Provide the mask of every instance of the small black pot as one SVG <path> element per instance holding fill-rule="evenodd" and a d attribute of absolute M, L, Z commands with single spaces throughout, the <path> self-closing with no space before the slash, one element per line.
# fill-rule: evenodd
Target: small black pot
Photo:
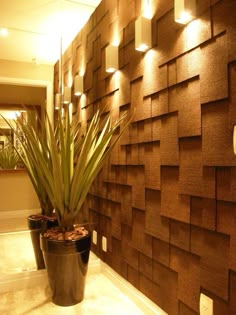
<path fill-rule="evenodd" d="M 43 269 L 45 269 L 45 265 L 43 255 L 40 246 L 40 233 L 49 228 L 58 225 L 58 222 L 55 216 L 50 218 L 42 215 L 30 215 L 27 219 L 28 223 L 28 227 L 30 230 L 31 238 L 35 256 L 36 264 L 38 270 Z"/>
<path fill-rule="evenodd" d="M 61 241 L 46 239 L 41 233 L 40 242 L 41 248 L 43 252 L 45 262 L 47 270 L 49 283 L 52 293 L 52 300 L 56 305 L 63 306 L 72 306 L 82 301 L 84 297 L 84 293 L 85 283 L 88 266 L 89 257 L 91 242 L 91 233 L 77 240 L 71 240 Z"/>

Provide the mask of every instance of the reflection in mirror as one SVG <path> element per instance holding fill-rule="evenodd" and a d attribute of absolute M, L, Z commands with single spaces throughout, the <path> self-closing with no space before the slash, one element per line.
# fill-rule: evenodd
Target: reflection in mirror
<path fill-rule="evenodd" d="M 30 233 L 27 224 L 27 216 L 33 213 L 38 213 L 40 209 L 38 200 L 28 176 L 25 170 L 19 168 L 14 170 L 8 171 L 0 170 L 0 189 L 1 193 L 0 214 L 0 240 L 2 247 L 0 258 L 0 276 L 25 272 L 36 270 L 36 264 L 33 251 Z M 20 116 L 32 124 L 37 124 L 35 109 L 40 118 L 45 109 L 46 103 L 46 87 L 29 86 L 25 86 L 5 84 L 0 84 L 0 111 L 2 115 L 8 119 L 15 119 Z M 17 145 L 17 140 L 9 127 L 4 120 L 0 117 L 0 150 L 11 144 Z"/>

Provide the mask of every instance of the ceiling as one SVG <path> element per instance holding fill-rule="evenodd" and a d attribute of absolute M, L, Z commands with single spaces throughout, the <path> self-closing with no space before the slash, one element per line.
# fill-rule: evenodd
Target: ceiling
<path fill-rule="evenodd" d="M 0 30 L 5 27 L 8 31 L 8 35 L 4 36 L 0 35 L 0 59 L 39 63 L 40 64 L 53 64 L 60 58 L 60 47 L 62 40 L 62 49 L 65 50 L 89 18 L 101 0 L 0 0 Z"/>

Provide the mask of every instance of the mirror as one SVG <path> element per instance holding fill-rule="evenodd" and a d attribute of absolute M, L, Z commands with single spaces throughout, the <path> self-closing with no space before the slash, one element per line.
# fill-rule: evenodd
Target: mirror
<path fill-rule="evenodd" d="M 7 119 L 15 119 L 19 116 L 23 116 L 26 120 L 31 122 L 32 124 L 36 123 L 35 109 L 40 118 L 42 110 L 45 106 L 46 94 L 46 88 L 42 87 L 12 84 L 0 84 L 0 113 Z M 0 118 L 0 150 L 7 146 L 10 144 L 16 145 L 16 140 L 14 135 L 4 119 Z"/>
<path fill-rule="evenodd" d="M 32 246 L 30 233 L 27 230 L 27 215 L 35 212 L 39 207 L 36 196 L 33 196 L 34 192 L 29 183 L 28 177 L 24 170 L 15 169 L 10 172 L 0 170 L 0 183 L 2 195 L 0 217 L 0 237 L 3 248 L 0 258 L 0 275 L 18 274 L 27 271 L 35 270 L 36 266 Z M 0 83 L 0 112 L 8 119 L 14 119 L 21 114 L 32 124 L 36 123 L 35 109 L 40 116 L 45 108 L 47 88 L 40 86 L 34 86 L 15 84 L 10 84 Z M 16 140 L 11 130 L 4 120 L 0 117 L 0 149 L 8 145 L 9 141 L 15 144 Z M 21 251 L 17 250 L 20 246 Z"/>

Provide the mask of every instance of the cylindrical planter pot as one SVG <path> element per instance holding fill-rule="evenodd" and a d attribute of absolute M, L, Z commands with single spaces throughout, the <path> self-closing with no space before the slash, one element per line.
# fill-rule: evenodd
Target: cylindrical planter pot
<path fill-rule="evenodd" d="M 89 256 L 91 244 L 91 233 L 77 240 L 70 240 L 62 241 L 47 239 L 41 234 L 40 240 L 41 248 L 42 249 L 47 271 L 49 283 L 51 290 L 53 303 L 60 306 L 72 306 L 82 301 L 84 297 L 84 293 L 85 283 L 88 266 Z"/>
<path fill-rule="evenodd" d="M 28 223 L 28 227 L 30 230 L 31 238 L 35 257 L 36 265 L 38 270 L 43 269 L 45 269 L 45 265 L 43 255 L 40 246 L 40 233 L 49 228 L 58 225 L 58 223 L 57 219 L 53 217 L 51 218 L 46 217 L 42 215 L 30 215 L 27 219 Z"/>

